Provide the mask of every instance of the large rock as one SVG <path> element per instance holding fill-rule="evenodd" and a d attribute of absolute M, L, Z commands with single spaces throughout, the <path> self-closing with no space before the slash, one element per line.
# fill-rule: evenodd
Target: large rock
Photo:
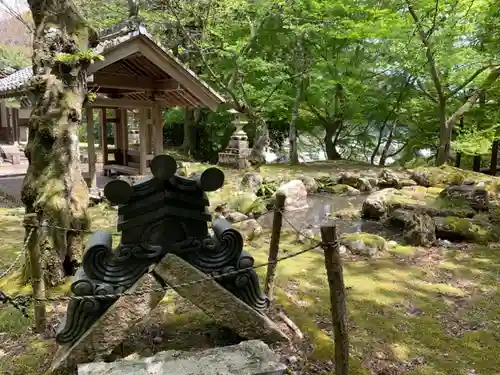
<path fill-rule="evenodd" d="M 286 197 L 285 204 L 285 209 L 289 211 L 300 210 L 308 208 L 307 196 L 307 192 L 306 188 L 304 184 L 301 180 L 293 180 L 284 184 L 279 187 L 278 192 L 284 193 Z"/>
<path fill-rule="evenodd" d="M 384 189 L 373 193 L 368 196 L 363 203 L 362 208 L 362 218 L 368 219 L 379 220 L 387 213 L 388 205 L 392 197 L 398 190 L 390 187 L 389 189 Z"/>
<path fill-rule="evenodd" d="M 361 177 L 349 172 L 344 172 L 339 175 L 337 183 L 340 184 L 348 185 L 357 189 L 363 192 L 371 192 L 373 188 L 370 183 L 368 179 Z"/>
<path fill-rule="evenodd" d="M 104 195 L 103 189 L 95 187 L 91 187 L 93 188 L 89 188 L 89 206 L 94 206 L 103 203 L 105 198 Z"/>
<path fill-rule="evenodd" d="M 490 241 L 498 241 L 499 235 L 497 227 L 488 222 L 466 218 L 462 218 L 449 216 L 447 217 L 435 217 L 434 220 L 436 227 L 436 234 L 439 238 L 451 241 L 455 241 L 459 242 L 463 241 L 477 243 L 486 243 Z"/>
<path fill-rule="evenodd" d="M 262 199 L 258 197 L 253 193 L 247 192 L 243 192 L 234 198 L 229 204 L 230 209 L 244 214 L 254 213 L 267 211 L 266 210 L 265 204 Z"/>
<path fill-rule="evenodd" d="M 408 211 L 401 209 L 396 209 L 389 214 L 389 220 L 391 224 L 396 226 L 403 231 L 405 240 L 411 245 L 428 247 L 433 245 L 436 241 L 436 228 L 433 219 L 425 213 Z"/>
<path fill-rule="evenodd" d="M 388 169 L 382 169 L 382 170 L 379 175 L 377 181 L 378 185 L 381 189 L 390 188 L 398 188 L 400 185 L 400 181 L 397 175 L 392 171 Z"/>
<path fill-rule="evenodd" d="M 266 316 L 253 309 L 220 285 L 214 280 L 174 254 L 167 254 L 155 268 L 154 273 L 177 292 L 211 317 L 220 325 L 231 329 L 242 337 L 249 339 L 261 339 L 266 342 L 289 341 L 288 337 Z"/>
<path fill-rule="evenodd" d="M 464 185 L 454 185 L 448 186 L 444 189 L 439 194 L 441 198 L 448 199 L 454 201 L 458 203 L 463 203 L 467 204 L 472 208 L 477 211 L 487 211 L 489 203 L 489 193 L 485 188 L 472 185 Z"/>
<path fill-rule="evenodd" d="M 385 239 L 377 235 L 362 232 L 360 233 L 347 234 L 341 237 L 340 244 L 349 250 L 352 254 L 366 256 L 370 257 L 375 255 L 386 248 L 386 243 Z"/>
<path fill-rule="evenodd" d="M 299 178 L 304 184 L 305 187 L 308 194 L 314 194 L 318 192 L 318 188 L 319 188 L 317 181 L 312 177 L 308 176 L 303 176 Z"/>
<path fill-rule="evenodd" d="M 280 375 L 285 373 L 287 367 L 280 362 L 279 356 L 272 352 L 266 344 L 258 340 L 249 340 L 236 345 L 215 348 L 197 352 L 169 351 L 156 353 L 153 357 L 118 361 L 111 363 L 91 363 L 79 366 L 77 375 L 200 375 Z"/>
<path fill-rule="evenodd" d="M 261 187 L 263 182 L 262 178 L 260 174 L 256 172 L 247 172 L 243 177 L 241 181 L 241 185 L 243 189 L 255 194 L 259 191 Z"/>

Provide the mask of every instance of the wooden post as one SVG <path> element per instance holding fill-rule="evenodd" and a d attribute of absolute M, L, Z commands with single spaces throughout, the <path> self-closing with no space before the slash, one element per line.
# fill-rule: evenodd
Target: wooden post
<path fill-rule="evenodd" d="M 348 334 L 346 324 L 346 313 L 345 288 L 343 278 L 343 272 L 335 226 L 321 226 L 322 246 L 324 250 L 325 264 L 328 280 L 330 292 L 331 309 L 335 346 L 335 375 L 348 375 L 349 365 L 349 345 Z"/>
<path fill-rule="evenodd" d="M 272 235 L 271 236 L 270 246 L 266 278 L 264 288 L 264 292 L 272 301 L 273 297 L 274 282 L 277 264 L 276 260 L 278 256 L 282 223 L 283 218 L 282 213 L 285 205 L 286 195 L 282 192 L 278 191 L 276 194 L 276 200 L 275 209 L 273 217 Z"/>
<path fill-rule="evenodd" d="M 94 123 L 93 112 L 93 108 L 89 106 L 86 107 L 87 127 L 87 141 L 88 147 L 87 145 L 88 161 L 88 169 L 89 179 L 88 185 L 93 188 L 96 187 L 96 161 L 95 144 Z"/>
<path fill-rule="evenodd" d="M 101 108 L 100 111 L 100 124 L 101 144 L 101 148 L 103 160 L 103 165 L 109 164 L 108 163 L 108 147 L 107 140 L 108 136 L 107 127 L 107 119 L 106 108 Z"/>
<path fill-rule="evenodd" d="M 42 266 L 41 262 L 42 260 L 38 239 L 38 231 L 39 229 L 36 214 L 26 214 L 24 218 L 25 225 L 28 235 L 24 241 L 28 241 L 26 245 L 30 260 L 31 272 L 31 281 L 33 293 L 35 300 L 34 304 L 35 326 L 35 330 L 37 333 L 41 333 L 45 331 L 46 321 L 46 309 L 44 300 L 45 298 L 45 289 Z"/>
<path fill-rule="evenodd" d="M 162 115 L 161 108 L 157 103 L 153 109 L 153 123 L 152 127 L 153 131 L 153 146 L 154 144 L 153 151 L 155 156 L 158 155 L 163 154 L 163 119 Z"/>
<path fill-rule="evenodd" d="M 123 154 L 124 152 L 123 159 L 123 165 L 127 166 L 127 160 L 128 140 L 128 114 L 126 109 L 120 109 L 121 113 L 122 125 L 122 136 Z"/>
<path fill-rule="evenodd" d="M 140 158 L 139 163 L 140 161 L 139 175 L 146 175 L 147 163 L 147 151 L 148 147 L 147 132 L 148 123 L 147 114 L 147 108 L 141 108 L 140 111 L 139 135 L 139 150 Z"/>

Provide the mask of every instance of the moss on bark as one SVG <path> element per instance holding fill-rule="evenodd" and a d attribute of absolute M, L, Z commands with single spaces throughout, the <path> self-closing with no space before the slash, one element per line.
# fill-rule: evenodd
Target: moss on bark
<path fill-rule="evenodd" d="M 88 58 L 60 59 L 61 56 L 84 56 L 87 49 L 96 43 L 95 33 L 79 15 L 71 0 L 28 0 L 35 24 L 35 32 L 33 46 L 33 76 L 31 88 L 34 106 L 29 122 L 29 137 L 26 149 L 26 155 L 29 161 L 29 167 L 23 183 L 22 198 L 27 213 L 37 213 L 39 220 L 46 220 L 52 227 L 48 229 L 49 251 L 56 253 L 60 261 L 53 271 L 55 279 L 51 284 L 58 284 L 62 265 L 76 264 L 80 249 L 82 231 L 90 226 L 87 212 L 88 202 L 88 191 L 80 169 L 79 154 L 78 128 L 82 118 L 82 108 L 86 93 L 86 69 L 89 63 Z M 70 268 L 66 268 L 65 273 L 71 272 Z"/>

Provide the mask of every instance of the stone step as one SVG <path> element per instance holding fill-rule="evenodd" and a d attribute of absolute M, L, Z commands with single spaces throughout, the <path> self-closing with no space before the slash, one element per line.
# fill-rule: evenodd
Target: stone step
<path fill-rule="evenodd" d="M 249 340 L 237 345 L 222 347 L 195 352 L 171 351 L 160 352 L 151 357 L 118 361 L 110 363 L 98 362 L 78 365 L 78 375 L 209 375 L 283 375 L 287 369 L 285 365 L 279 362 L 279 356 L 269 349 L 265 343 L 259 340 Z"/>

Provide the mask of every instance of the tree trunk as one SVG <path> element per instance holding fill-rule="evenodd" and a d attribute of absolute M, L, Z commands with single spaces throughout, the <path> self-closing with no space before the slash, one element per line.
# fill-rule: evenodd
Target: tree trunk
<path fill-rule="evenodd" d="M 340 160 L 341 156 L 336 149 L 335 140 L 334 142 L 334 137 L 336 134 L 336 128 L 327 128 L 326 131 L 324 140 L 325 144 L 325 149 L 328 161 L 329 160 Z"/>
<path fill-rule="evenodd" d="M 46 271 L 45 277 L 49 285 L 56 285 L 62 281 L 60 277 L 61 271 L 66 275 L 72 274 L 82 252 L 83 232 L 90 225 L 87 212 L 88 202 L 88 190 L 80 170 L 78 128 L 82 119 L 82 108 L 86 93 L 86 69 L 92 58 L 87 48 L 96 44 L 97 40 L 95 32 L 91 30 L 80 16 L 71 0 L 28 0 L 35 25 L 35 32 L 33 44 L 33 72 L 32 87 L 34 107 L 29 122 L 29 137 L 25 152 L 29 162 L 29 166 L 22 186 L 22 200 L 26 207 L 26 213 L 36 213 L 41 221 L 46 219 L 48 226 L 49 251 L 56 264 Z M 24 275 L 29 279 L 29 271 Z"/>
<path fill-rule="evenodd" d="M 185 108 L 184 113 L 183 136 L 183 142 L 180 148 L 186 151 L 190 154 L 193 149 L 193 145 L 192 136 L 195 113 L 194 114 L 194 109 L 190 108 Z"/>
<path fill-rule="evenodd" d="M 460 168 L 461 162 L 461 158 L 462 154 L 459 152 L 457 152 L 455 162 L 455 166 L 456 168 Z"/>
<path fill-rule="evenodd" d="M 389 151 L 392 144 L 393 139 L 394 135 L 394 132 L 397 126 L 397 121 L 393 121 L 389 133 L 388 138 L 385 144 L 381 154 L 379 162 L 379 166 L 385 166 L 385 163 L 389 155 Z"/>
<path fill-rule="evenodd" d="M 481 166 L 481 159 L 482 161 L 481 155 L 474 155 L 473 160 L 473 171 L 478 172 L 480 172 Z"/>
<path fill-rule="evenodd" d="M 450 154 L 451 146 L 451 139 L 452 129 L 448 125 L 446 118 L 446 102 L 441 102 L 438 109 L 439 113 L 439 142 L 438 151 L 436 157 L 436 165 L 439 166 L 445 164 L 448 160 Z"/>
<path fill-rule="evenodd" d="M 498 156 L 499 140 L 494 140 L 492 143 L 492 148 L 490 164 L 490 174 L 494 176 L 497 174 L 497 164 Z"/>

